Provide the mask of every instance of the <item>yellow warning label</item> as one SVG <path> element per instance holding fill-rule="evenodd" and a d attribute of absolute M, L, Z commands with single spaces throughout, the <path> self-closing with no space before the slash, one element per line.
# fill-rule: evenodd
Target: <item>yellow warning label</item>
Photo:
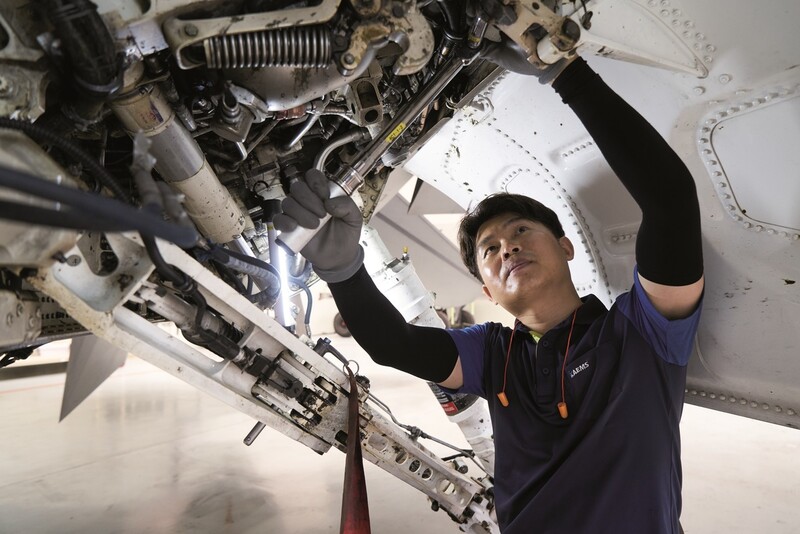
<path fill-rule="evenodd" d="M 386 138 L 386 143 L 391 143 L 395 141 L 403 132 L 406 128 L 406 124 L 401 122 Z"/>

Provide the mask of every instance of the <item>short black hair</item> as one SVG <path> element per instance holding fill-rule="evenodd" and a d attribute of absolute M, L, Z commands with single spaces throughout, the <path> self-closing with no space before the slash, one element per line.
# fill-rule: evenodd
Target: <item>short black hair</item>
<path fill-rule="evenodd" d="M 478 268 L 476 256 L 476 244 L 477 234 L 481 226 L 490 219 L 502 214 L 515 214 L 542 224 L 550 230 L 556 238 L 564 237 L 565 233 L 555 212 L 541 203 L 524 195 L 505 193 L 496 193 L 485 198 L 469 213 L 462 219 L 458 233 L 458 239 L 462 260 L 469 271 L 474 277 L 483 282 Z"/>

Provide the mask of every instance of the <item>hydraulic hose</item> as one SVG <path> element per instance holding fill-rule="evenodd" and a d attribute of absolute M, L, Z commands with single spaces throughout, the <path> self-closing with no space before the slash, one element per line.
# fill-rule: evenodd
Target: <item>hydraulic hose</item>
<path fill-rule="evenodd" d="M 97 11 L 97 6 L 89 0 L 44 0 L 40 2 L 44 7 L 46 15 L 52 23 L 70 62 L 74 80 L 80 88 L 91 93 L 95 97 L 104 98 L 116 92 L 122 85 L 121 64 L 117 56 L 113 38 Z"/>
<path fill-rule="evenodd" d="M 49 144 L 56 147 L 76 162 L 81 164 L 97 182 L 108 188 L 117 199 L 126 202 L 129 198 L 113 176 L 92 157 L 77 145 L 49 130 L 35 124 L 24 121 L 0 117 L 0 127 L 22 131 L 35 140 Z"/>
<path fill-rule="evenodd" d="M 267 263 L 232 250 L 216 247 L 211 250 L 211 257 L 217 262 L 233 270 L 246 274 L 257 281 L 264 289 L 255 295 L 247 296 L 253 302 L 270 307 L 276 302 L 281 290 L 281 284 L 279 276 L 274 267 Z"/>
<path fill-rule="evenodd" d="M 0 166 L 0 186 L 19 191 L 41 198 L 61 203 L 72 209 L 65 212 L 58 210 L 48 210 L 27 205 L 7 203 L 8 207 L 17 206 L 25 206 L 30 212 L 29 216 L 17 209 L 13 213 L 18 217 L 10 217 L 11 211 L 0 211 L 0 216 L 34 224 L 41 224 L 38 220 L 32 216 L 34 212 L 44 218 L 49 218 L 48 211 L 54 216 L 66 213 L 64 223 L 82 221 L 81 211 L 87 217 L 97 217 L 102 227 L 97 230 L 114 231 L 135 230 L 145 235 L 162 238 L 184 248 L 195 246 L 199 237 L 195 230 L 166 222 L 158 216 L 147 213 L 116 200 L 69 187 L 56 184 L 30 174 L 6 167 Z M 56 226 L 62 226 L 55 218 Z M 87 221 L 89 225 L 94 221 Z"/>
<path fill-rule="evenodd" d="M 107 219 L 99 218 L 90 214 L 72 209 L 60 210 L 55 210 L 0 200 L 0 218 L 11 220 L 22 223 L 33 224 L 50 227 L 77 230 L 104 232 L 118 232 L 129 230 L 129 227 Z"/>

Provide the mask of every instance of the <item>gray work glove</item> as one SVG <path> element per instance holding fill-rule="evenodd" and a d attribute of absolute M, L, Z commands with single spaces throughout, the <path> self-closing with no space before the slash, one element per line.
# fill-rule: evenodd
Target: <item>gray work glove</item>
<path fill-rule="evenodd" d="M 330 198 L 328 178 L 321 172 L 313 168 L 305 173 L 305 181 L 297 181 L 291 185 L 289 195 L 283 201 L 281 205 L 283 213 L 276 215 L 273 220 L 274 228 L 284 232 L 291 231 L 299 227 L 313 229 L 318 227 L 321 219 L 327 212 L 332 217 L 300 252 L 310 262 L 321 279 L 327 282 L 338 282 L 346 280 L 355 274 L 363 263 L 364 252 L 359 243 L 362 224 L 362 217 L 360 211 L 353 200 L 346 196 Z"/>
<path fill-rule="evenodd" d="M 544 85 L 552 83 L 556 78 L 577 55 L 561 59 L 555 63 L 543 68 L 538 67 L 527 60 L 527 54 L 524 49 L 511 39 L 501 35 L 501 42 L 485 41 L 484 47 L 481 53 L 482 57 L 510 71 L 525 75 L 531 75 L 537 77 L 539 82 Z"/>

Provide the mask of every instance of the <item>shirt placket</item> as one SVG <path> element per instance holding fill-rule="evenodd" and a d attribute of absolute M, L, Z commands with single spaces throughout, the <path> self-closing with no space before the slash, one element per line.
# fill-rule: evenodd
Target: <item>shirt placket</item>
<path fill-rule="evenodd" d="M 535 354 L 535 360 L 534 364 L 536 373 L 535 390 L 537 404 L 541 404 L 552 402 L 556 391 L 556 384 L 557 350 L 555 344 L 555 336 L 550 332 L 541 338 L 536 345 Z"/>

